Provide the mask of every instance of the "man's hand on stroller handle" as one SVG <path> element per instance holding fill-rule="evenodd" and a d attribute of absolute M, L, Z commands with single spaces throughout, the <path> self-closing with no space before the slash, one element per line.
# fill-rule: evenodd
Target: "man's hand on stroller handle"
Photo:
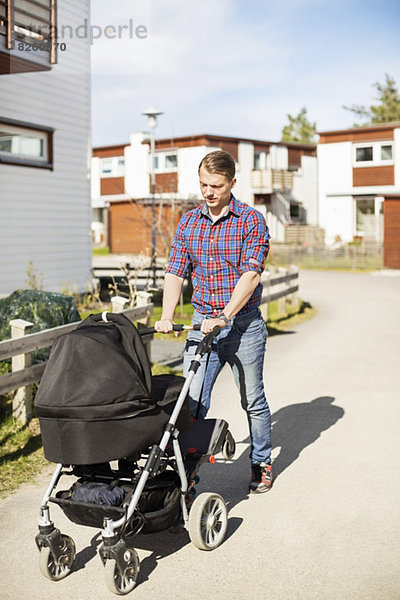
<path fill-rule="evenodd" d="M 161 320 L 155 322 L 154 327 L 155 331 L 159 333 L 170 333 L 175 330 L 174 329 L 174 325 L 175 325 L 172 319 L 165 319 L 161 318 Z"/>
<path fill-rule="evenodd" d="M 183 324 L 176 324 L 172 321 L 166 320 L 155 321 L 154 327 L 142 328 L 139 331 L 140 335 L 142 336 L 155 333 L 165 333 L 180 332 L 186 330 L 201 330 L 205 335 L 211 332 L 215 333 L 214 338 L 220 332 L 221 328 L 218 323 L 214 323 L 212 327 L 210 327 L 212 321 L 221 321 L 218 319 L 206 319 L 200 324 L 185 325 Z M 207 330 L 203 332 L 203 324 L 207 321 Z"/>

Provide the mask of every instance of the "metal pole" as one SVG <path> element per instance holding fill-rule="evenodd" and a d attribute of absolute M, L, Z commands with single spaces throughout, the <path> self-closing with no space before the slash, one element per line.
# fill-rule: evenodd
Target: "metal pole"
<path fill-rule="evenodd" d="M 156 242 L 157 244 L 156 235 L 156 204 L 155 193 L 156 189 L 155 180 L 155 164 L 154 166 L 155 158 L 155 128 L 157 124 L 157 116 L 164 114 L 153 107 L 149 107 L 146 111 L 141 114 L 148 116 L 148 123 L 150 130 L 150 158 L 151 162 L 150 169 L 150 194 L 152 209 L 152 248 L 151 267 L 153 271 L 153 286 L 156 287 L 156 249 L 157 251 Z"/>
<path fill-rule="evenodd" d="M 151 194 L 152 216 L 152 253 L 151 262 L 153 273 L 153 287 L 156 288 L 156 221 L 155 198 L 155 171 L 154 167 L 155 151 L 155 134 L 154 136 L 155 122 L 151 127 L 150 145 L 151 163 L 150 173 L 151 185 Z"/>

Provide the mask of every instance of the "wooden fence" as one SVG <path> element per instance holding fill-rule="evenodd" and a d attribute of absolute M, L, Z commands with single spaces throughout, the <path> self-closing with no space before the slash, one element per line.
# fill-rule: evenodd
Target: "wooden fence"
<path fill-rule="evenodd" d="M 73 323 L 35 333 L 29 333 L 32 324 L 21 319 L 11 321 L 12 331 L 12 339 L 0 342 L 0 361 L 12 357 L 12 372 L 0 377 L 0 395 L 16 389 L 13 400 L 13 416 L 24 423 L 29 421 L 33 413 L 31 384 L 39 382 L 46 366 L 46 362 L 31 365 L 31 353 L 39 349 L 50 347 L 58 337 L 76 329 L 80 322 Z M 295 303 L 298 289 L 298 267 L 291 267 L 288 269 L 280 268 L 273 274 L 269 272 L 264 272 L 261 279 L 263 286 L 263 292 L 260 310 L 266 320 L 268 314 L 268 304 L 278 299 L 278 312 L 285 314 L 286 302 Z M 150 317 L 153 313 L 153 304 L 149 303 L 149 295 L 142 291 L 139 295 L 139 302 L 143 302 L 142 306 L 124 310 L 125 299 L 119 296 L 112 298 L 113 312 L 121 312 L 130 319 L 137 322 L 139 328 L 148 326 Z M 148 335 L 143 338 L 149 357 L 152 335 Z"/>
<path fill-rule="evenodd" d="M 13 339 L 0 342 L 0 361 L 12 357 L 12 372 L 0 377 L 0 394 L 4 394 L 13 390 L 17 390 L 14 395 L 13 402 L 13 417 L 25 424 L 32 418 L 33 410 L 31 384 L 39 382 L 46 366 L 47 362 L 42 362 L 31 365 L 31 353 L 39 349 L 50 347 L 57 338 L 76 329 L 81 321 L 72 323 L 35 333 L 29 334 L 32 324 L 21 319 L 11 321 Z M 121 312 L 131 320 L 137 322 L 139 327 L 148 327 L 150 318 L 153 313 L 153 304 L 149 303 L 123 311 L 123 303 L 113 302 L 113 312 Z M 143 338 L 148 353 L 150 356 L 150 345 L 153 335 L 148 335 Z"/>

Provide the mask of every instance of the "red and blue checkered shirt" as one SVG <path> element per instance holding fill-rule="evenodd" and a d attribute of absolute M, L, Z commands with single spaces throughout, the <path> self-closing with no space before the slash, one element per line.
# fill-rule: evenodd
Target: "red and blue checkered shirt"
<path fill-rule="evenodd" d="M 242 274 L 248 271 L 254 271 L 261 274 L 269 251 L 269 232 L 264 218 L 259 211 L 237 200 L 232 196 L 226 211 L 216 222 L 212 222 L 206 203 L 182 216 L 173 239 L 169 261 L 166 272 L 184 278 L 191 266 L 193 289 L 192 304 L 197 311 L 207 316 L 214 316 L 224 308 L 230 299 L 236 284 Z M 250 299 L 238 314 L 244 314 L 260 306 L 262 285 L 258 284 Z"/>

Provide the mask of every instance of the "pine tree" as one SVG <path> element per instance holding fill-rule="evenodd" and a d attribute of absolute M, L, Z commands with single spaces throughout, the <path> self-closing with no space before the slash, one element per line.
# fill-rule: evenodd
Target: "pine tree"
<path fill-rule="evenodd" d="M 374 85 L 378 92 L 377 100 L 379 101 L 379 104 L 367 106 L 362 105 L 342 106 L 347 110 L 351 111 L 359 117 L 367 120 L 363 124 L 357 123 L 354 126 L 358 126 L 390 122 L 395 121 L 400 121 L 400 96 L 395 79 L 385 73 L 385 82 L 382 84 L 377 81 Z"/>
<path fill-rule="evenodd" d="M 289 122 L 289 124 L 283 127 L 281 142 L 315 143 L 316 123 L 309 120 L 307 114 L 307 108 L 303 107 L 297 116 L 287 115 Z"/>

